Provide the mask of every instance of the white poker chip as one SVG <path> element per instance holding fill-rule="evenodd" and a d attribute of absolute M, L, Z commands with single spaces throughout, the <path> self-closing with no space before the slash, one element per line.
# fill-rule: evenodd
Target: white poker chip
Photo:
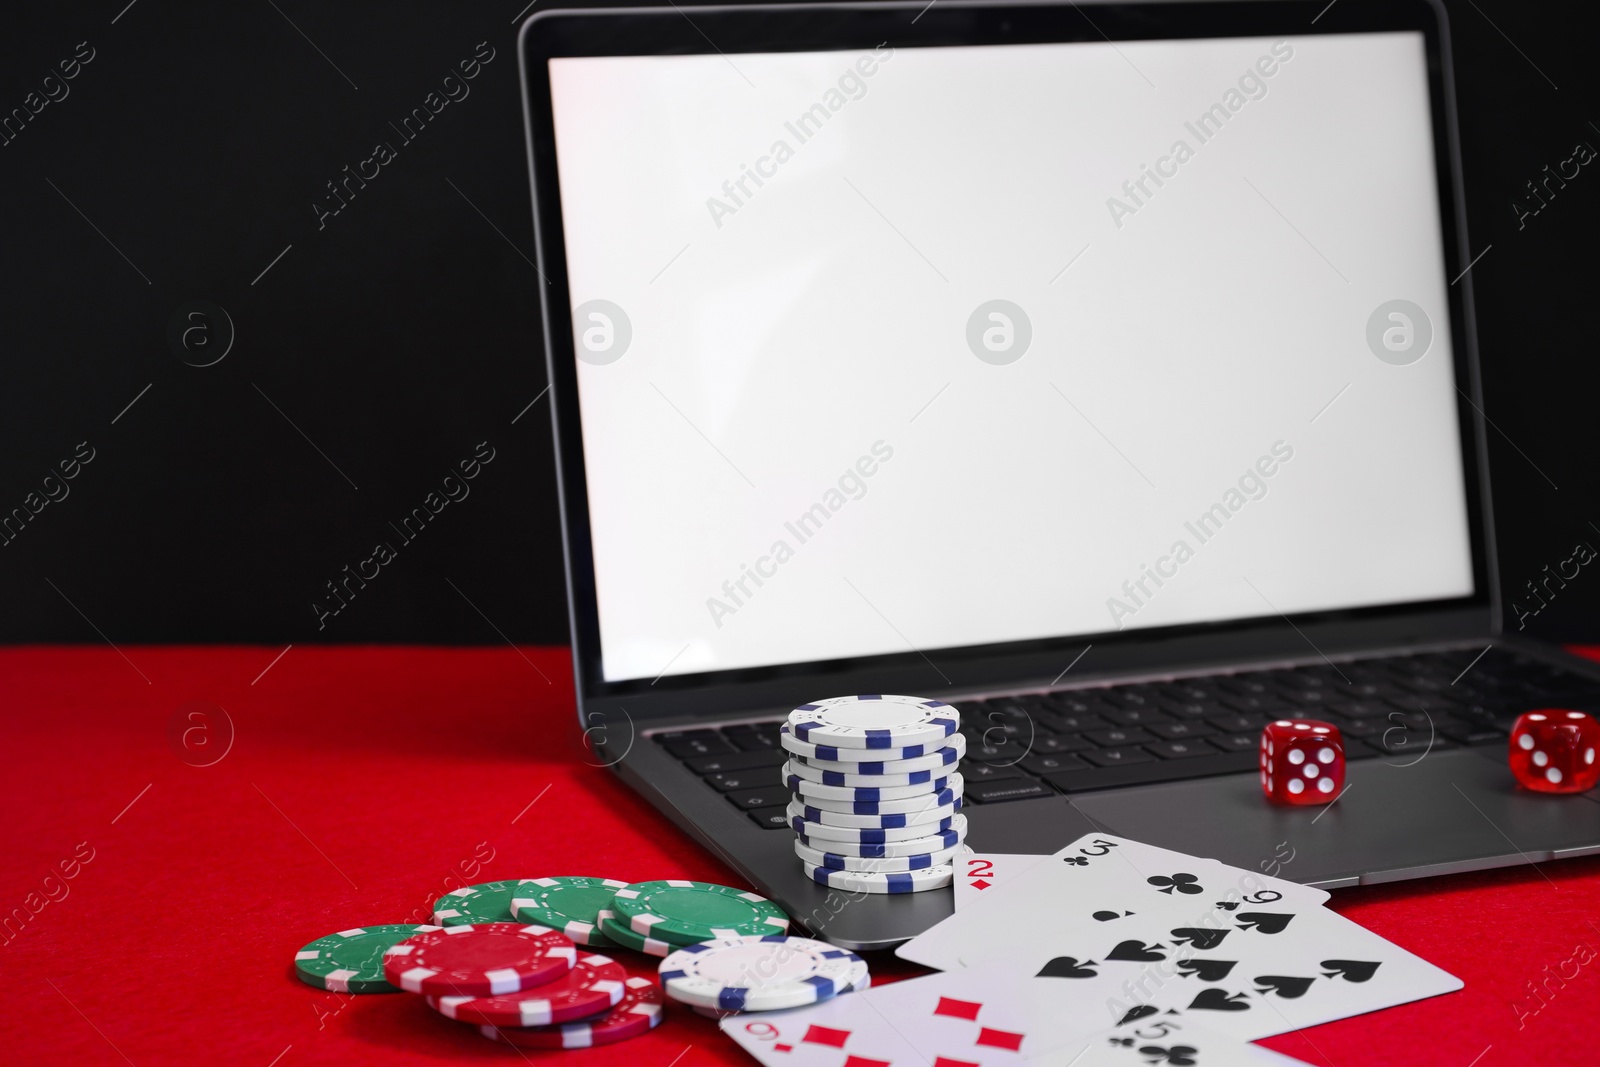
<path fill-rule="evenodd" d="M 943 744 L 899 746 L 887 749 L 848 748 L 802 741 L 794 736 L 789 725 L 785 723 L 780 729 L 780 745 L 786 752 L 813 761 L 875 764 L 886 762 L 898 762 L 925 757 L 948 746 Z M 963 736 L 958 734 L 946 741 Z"/>
<path fill-rule="evenodd" d="M 947 785 L 946 779 L 952 768 L 946 767 L 914 772 L 885 774 L 866 774 L 820 769 L 795 758 L 791 758 L 782 766 L 782 774 L 786 779 L 794 777 L 819 785 L 830 787 L 893 789 L 908 787 L 930 789 L 936 781 Z"/>
<path fill-rule="evenodd" d="M 924 777 L 914 783 L 890 785 L 882 785 L 870 782 L 863 784 L 828 784 L 808 776 L 818 772 L 810 771 L 803 776 L 793 763 L 785 763 L 781 769 L 785 784 L 793 792 L 807 798 L 846 801 L 869 801 L 906 799 L 940 791 L 951 786 L 950 775 L 946 774 L 936 778 Z"/>
<path fill-rule="evenodd" d="M 960 714 L 957 708 L 942 701 L 895 695 L 862 695 L 832 698 L 800 706 L 790 713 L 787 725 L 796 741 L 822 746 L 883 751 L 903 749 L 908 746 L 939 746 L 960 728 Z"/>
<path fill-rule="evenodd" d="M 948 864 L 907 872 L 875 873 L 835 870 L 806 863 L 803 868 L 807 877 L 819 885 L 852 892 L 862 892 L 874 894 L 901 894 L 940 889 L 948 886 L 953 882 L 954 866 Z"/>
<path fill-rule="evenodd" d="M 797 841 L 794 847 L 797 856 L 807 865 L 836 870 L 867 872 L 901 872 L 951 864 L 957 850 L 956 846 L 929 853 L 916 853 L 895 857 L 873 857 L 822 851 Z"/>
<path fill-rule="evenodd" d="M 741 1014 L 737 1011 L 719 1009 L 696 1004 L 690 1006 L 695 1013 L 715 1020 L 720 1020 L 729 1016 Z M 863 992 L 871 988 L 871 979 L 869 974 L 863 974 L 860 980 L 853 985 L 847 990 L 842 990 L 839 992 Z"/>
<path fill-rule="evenodd" d="M 961 809 L 961 804 L 956 802 L 926 811 L 906 814 L 866 815 L 825 810 L 798 798 L 789 803 L 786 812 L 792 827 L 801 820 L 825 828 L 817 831 L 820 836 L 841 836 L 844 831 L 871 830 L 891 831 L 918 828 L 923 836 L 948 827 L 938 825 L 954 817 Z M 898 838 L 891 836 L 880 840 L 893 840 Z M 803 829 L 797 828 L 797 832 L 811 832 Z M 898 839 L 902 839 L 907 835 L 901 833 Z"/>
<path fill-rule="evenodd" d="M 966 755 L 967 743 L 966 735 L 958 734 L 948 739 L 948 744 L 911 759 L 874 761 L 839 761 L 807 757 L 788 751 L 791 764 L 826 775 L 833 774 L 885 777 L 935 772 L 930 775 L 935 778 L 954 766 Z M 845 782 L 826 777 L 819 779 L 830 784 L 874 784 Z"/>
<path fill-rule="evenodd" d="M 658 972 L 665 994 L 684 1003 L 728 1011 L 761 1011 L 785 1009 L 813 1004 L 854 988 L 868 973 L 867 964 L 856 954 L 812 939 L 780 935 L 716 939 L 680 949 L 663 959 Z"/>
<path fill-rule="evenodd" d="M 821 852 L 844 856 L 885 858 L 890 857 L 904 857 L 939 852 L 965 840 L 966 825 L 963 820 L 959 826 L 921 837 L 882 842 L 830 839 L 798 834 L 798 844 Z"/>
<path fill-rule="evenodd" d="M 949 806 L 959 806 L 964 790 L 964 778 L 959 774 L 952 774 L 947 785 L 938 791 L 899 799 L 885 800 L 827 799 L 819 797 L 801 795 L 798 801 L 806 807 L 832 813 L 876 816 L 903 815 L 916 817 L 916 821 L 929 821 L 943 816 L 934 814 L 938 809 Z"/>

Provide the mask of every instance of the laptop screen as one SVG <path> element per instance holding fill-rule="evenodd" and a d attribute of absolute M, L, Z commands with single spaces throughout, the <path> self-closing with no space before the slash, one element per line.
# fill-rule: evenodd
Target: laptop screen
<path fill-rule="evenodd" d="M 614 681 L 973 646 L 1467 597 L 1474 583 L 1425 52 L 1420 32 L 1316 36 L 551 59 L 550 75 L 604 679 Z"/>

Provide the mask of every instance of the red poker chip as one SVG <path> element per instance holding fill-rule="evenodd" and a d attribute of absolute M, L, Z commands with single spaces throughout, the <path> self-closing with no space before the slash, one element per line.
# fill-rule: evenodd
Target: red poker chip
<path fill-rule="evenodd" d="M 522 1048 L 547 1049 L 566 1049 L 591 1047 L 623 1041 L 646 1033 L 660 1022 L 663 1016 L 663 995 L 660 987 L 648 979 L 636 977 L 627 979 L 625 992 L 620 1002 L 602 1015 L 562 1025 L 522 1028 L 504 1028 L 487 1024 L 479 1029 L 487 1037 Z"/>
<path fill-rule="evenodd" d="M 456 1020 L 510 1027 L 540 1026 L 571 1021 L 600 1013 L 618 1004 L 626 990 L 627 974 L 623 967 L 604 955 L 580 951 L 572 970 L 553 981 L 528 990 L 491 997 L 455 996 L 427 996 L 427 1004 L 442 1014 Z"/>
<path fill-rule="evenodd" d="M 384 977 L 391 984 L 411 992 L 439 996 L 493 996 L 520 991 L 554 981 L 572 969 L 577 951 L 568 937 L 548 927 L 513 923 L 491 923 L 459 926 L 418 934 L 389 948 L 384 955 Z"/>

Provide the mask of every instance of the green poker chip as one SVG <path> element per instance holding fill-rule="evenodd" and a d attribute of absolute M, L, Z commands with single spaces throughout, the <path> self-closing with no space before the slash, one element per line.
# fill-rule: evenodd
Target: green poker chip
<path fill-rule="evenodd" d="M 433 922 L 441 926 L 453 926 L 517 921 L 511 903 L 524 880 L 504 880 L 468 886 L 453 890 L 433 903 Z"/>
<path fill-rule="evenodd" d="M 295 957 L 296 975 L 305 983 L 328 991 L 348 993 L 386 993 L 400 991 L 384 978 L 383 954 L 391 947 L 417 934 L 438 930 L 437 925 L 391 924 L 343 930 L 315 940 L 297 952 Z"/>
<path fill-rule="evenodd" d="M 621 923 L 613 912 L 607 909 L 602 909 L 597 913 L 596 926 L 600 933 L 620 947 L 659 957 L 664 957 L 684 946 L 644 936 L 637 934 Z"/>
<path fill-rule="evenodd" d="M 618 890 L 610 906 L 618 923 L 637 935 L 684 946 L 721 938 L 785 934 L 790 920 L 776 904 L 754 893 L 711 883 L 676 880 L 637 882 Z"/>
<path fill-rule="evenodd" d="M 558 876 L 522 880 L 509 904 L 516 921 L 541 924 L 561 931 L 575 943 L 592 947 L 614 947 L 617 943 L 599 930 L 596 925 L 599 911 L 609 908 L 617 891 L 629 885 L 619 880 L 581 876 Z"/>

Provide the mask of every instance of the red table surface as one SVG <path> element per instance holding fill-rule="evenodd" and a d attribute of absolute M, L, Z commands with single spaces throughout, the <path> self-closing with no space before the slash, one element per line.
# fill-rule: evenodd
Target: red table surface
<path fill-rule="evenodd" d="M 0 915 L 10 917 L 0 954 L 1 1062 L 156 1067 L 226 1060 L 247 1067 L 520 1061 L 519 1054 L 433 1012 L 411 994 L 340 996 L 309 988 L 291 976 L 294 952 L 322 934 L 355 926 L 422 920 L 436 897 L 461 883 L 575 873 L 633 880 L 688 878 L 740 885 L 739 879 L 604 770 L 584 763 L 565 649 L 292 648 L 274 664 L 279 648 L 0 649 L 0 705 L 5 726 L 0 791 L 9 825 L 0 876 Z M 1593 1063 L 1600 995 L 1600 858 L 1336 891 L 1331 907 L 1465 980 L 1463 991 L 1270 1039 L 1263 1043 L 1316 1065 Z M 672 1004 L 662 1026 L 635 1041 L 587 1051 L 527 1052 L 527 1058 L 674 1067 L 754 1063 L 706 1019 Z M 174 713 L 194 699 L 223 707 L 236 731 L 231 750 L 211 767 L 186 765 L 169 736 Z M 882 952 L 870 961 L 879 982 L 922 972 Z M 632 973 L 652 975 L 656 961 L 616 949 Z M 65 861 L 74 878 L 45 881 Z"/>

